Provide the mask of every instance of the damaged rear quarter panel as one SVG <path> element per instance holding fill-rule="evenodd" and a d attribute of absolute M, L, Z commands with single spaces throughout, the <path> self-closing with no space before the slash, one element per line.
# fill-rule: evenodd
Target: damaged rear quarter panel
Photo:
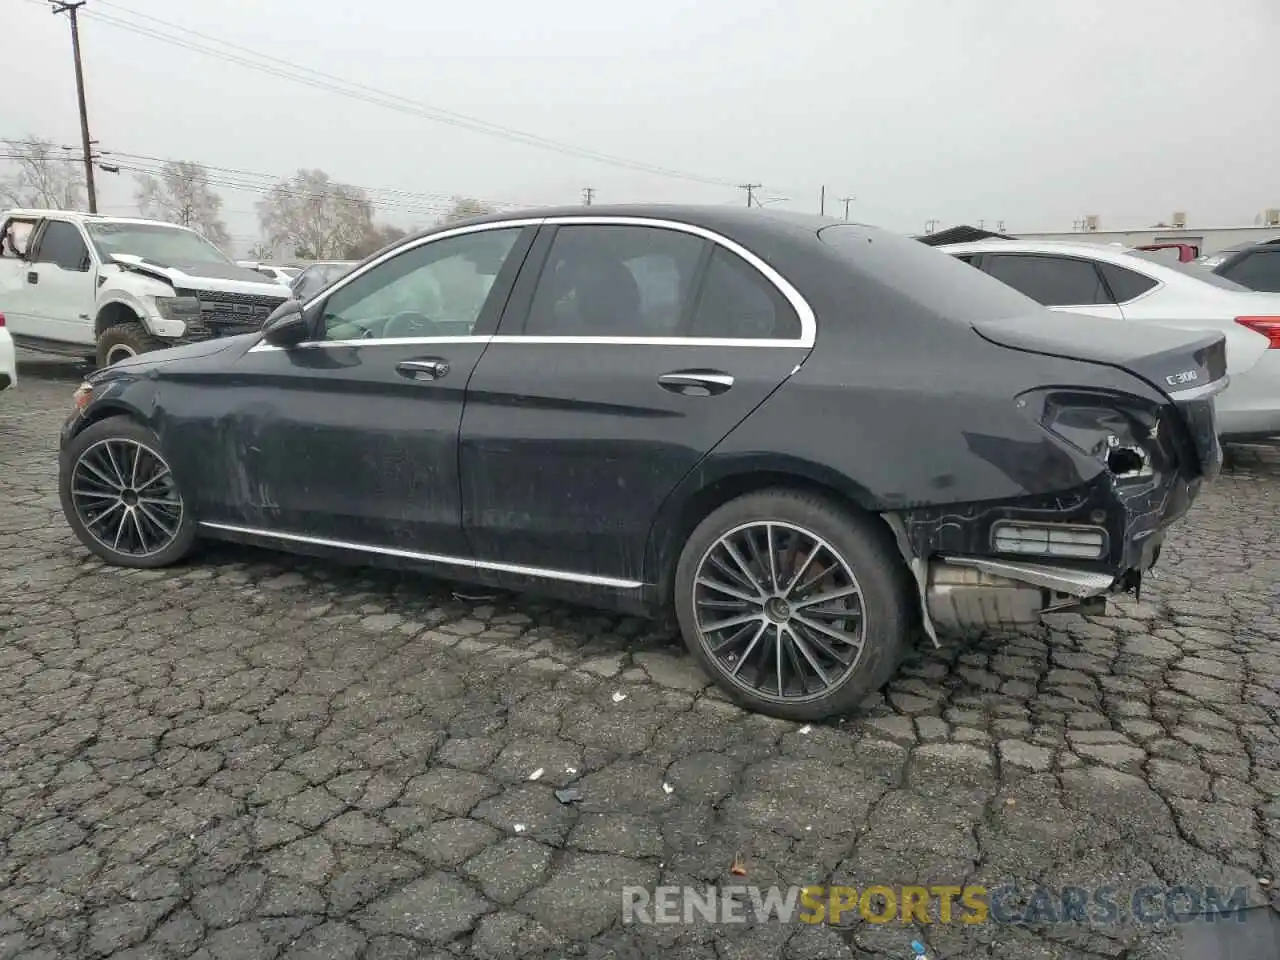
<path fill-rule="evenodd" d="M 797 372 L 704 460 L 672 500 L 686 502 L 707 486 L 746 472 L 770 472 L 823 484 L 869 513 L 894 513 L 903 519 L 913 550 L 922 558 L 940 552 L 990 554 L 990 524 L 1003 516 L 1090 524 L 1103 514 L 1116 551 L 1122 551 L 1130 535 L 1184 511 L 1190 494 L 1186 486 L 1132 485 L 1119 493 L 1104 463 L 1054 439 L 1018 406 L 1015 398 L 1029 390 L 1059 385 L 1126 392 L 1162 407 L 1168 400 L 1145 382 L 1122 371 L 1080 361 L 1019 353 L 986 342 L 969 324 L 940 316 L 894 289 L 854 275 L 845 287 L 809 286 L 803 289 L 819 317 L 817 346 Z M 657 576 L 679 549 L 671 508 L 659 524 L 649 559 Z"/>

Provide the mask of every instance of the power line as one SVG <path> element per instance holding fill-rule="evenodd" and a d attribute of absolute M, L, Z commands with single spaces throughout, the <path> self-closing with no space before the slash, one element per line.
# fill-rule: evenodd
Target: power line
<path fill-rule="evenodd" d="M 241 56 L 201 44 L 148 26 L 95 11 L 86 15 L 105 24 L 301 84 L 475 132 L 606 164 L 664 177 L 726 187 L 735 185 L 730 181 L 643 162 L 567 143 L 432 106 L 418 101 L 304 66 L 151 16 L 139 13 L 109 0 L 98 0 L 101 4 L 128 14 L 132 17 L 200 38 L 247 55 Z M 37 4 L 41 0 L 27 0 Z"/>
<path fill-rule="evenodd" d="M 268 194 L 275 189 L 282 196 L 306 199 L 316 199 L 336 196 L 331 193 L 301 191 L 291 185 L 291 179 L 273 174 L 190 161 L 205 170 L 208 185 L 231 190 Z M 335 181 L 335 184 L 364 192 L 374 207 L 420 214 L 434 215 L 449 210 L 457 198 L 452 195 L 412 191 L 386 187 L 372 187 Z M 113 150 L 103 150 L 97 155 L 101 158 L 111 158 L 114 171 L 148 175 L 163 175 L 165 164 L 180 162 L 173 159 Z M 492 207 L 519 207 L 536 205 L 523 202 L 475 198 L 480 202 Z M 40 145 L 38 141 L 0 138 L 5 143 L 32 146 Z M 0 153 L 0 160 L 24 160 L 20 153 Z M 55 161 L 80 162 L 76 157 L 49 157 Z M 106 168 L 100 159 L 97 166 Z M 351 198 L 351 202 L 360 202 L 358 198 Z"/>

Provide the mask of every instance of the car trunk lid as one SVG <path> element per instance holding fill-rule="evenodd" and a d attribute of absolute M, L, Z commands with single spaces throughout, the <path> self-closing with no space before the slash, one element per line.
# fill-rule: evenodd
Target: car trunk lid
<path fill-rule="evenodd" d="M 994 345 L 1023 352 L 1104 365 L 1136 376 L 1172 400 L 1186 426 L 1202 469 L 1209 469 L 1220 460 L 1213 407 L 1213 400 L 1228 384 L 1226 340 L 1221 332 L 1181 330 L 1152 324 L 1124 323 L 1080 316 L 1065 325 L 1059 316 L 1047 311 L 1042 315 L 973 323 L 974 332 Z"/>

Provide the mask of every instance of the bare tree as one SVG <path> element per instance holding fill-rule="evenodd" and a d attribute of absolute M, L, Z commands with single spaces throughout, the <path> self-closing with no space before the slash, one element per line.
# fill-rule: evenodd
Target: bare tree
<path fill-rule="evenodd" d="M 217 246 L 226 249 L 230 244 L 230 238 L 226 225 L 221 216 L 222 198 L 211 186 L 206 168 L 199 163 L 188 161 L 166 161 L 162 166 L 158 176 L 151 174 L 136 175 L 137 187 L 135 198 L 142 216 L 155 217 L 195 229 Z"/>
<path fill-rule="evenodd" d="M 8 176 L 0 177 L 0 201 L 7 206 L 65 209 L 75 209 L 84 205 L 84 182 L 82 159 L 71 152 L 58 147 L 53 141 L 32 138 L 24 141 L 4 140 L 3 154 L 14 170 Z"/>
<path fill-rule="evenodd" d="M 307 259 L 335 259 L 344 257 L 349 249 L 363 241 L 372 231 L 372 205 L 366 192 L 359 188 L 335 182 L 324 171 L 300 169 L 294 176 L 275 185 L 257 205 L 260 224 L 268 244 L 276 249 L 290 248 L 295 256 Z"/>
<path fill-rule="evenodd" d="M 358 242 L 348 247 L 345 253 L 345 259 L 351 259 L 360 260 L 405 237 L 409 231 L 388 224 L 372 226 L 367 235 Z"/>
<path fill-rule="evenodd" d="M 256 261 L 268 261 L 274 258 L 274 251 L 268 243 L 260 241 L 250 247 L 247 253 L 247 258 Z"/>
<path fill-rule="evenodd" d="M 493 207 L 479 200 L 463 197 L 454 197 L 450 208 L 443 216 L 440 222 L 445 224 L 489 214 L 495 212 Z"/>

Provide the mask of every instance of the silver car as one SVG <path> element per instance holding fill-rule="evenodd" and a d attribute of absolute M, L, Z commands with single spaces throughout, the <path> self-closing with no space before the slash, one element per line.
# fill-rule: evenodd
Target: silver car
<path fill-rule="evenodd" d="M 1199 263 L 1169 263 L 1154 255 L 1118 245 L 1085 242 L 984 240 L 939 247 L 1054 310 L 1110 318 L 1119 322 L 1138 321 L 1189 329 L 1209 329 L 1226 335 L 1229 386 L 1216 401 L 1221 439 L 1234 442 L 1280 437 L 1280 294 L 1255 292 L 1218 275 Z"/>

